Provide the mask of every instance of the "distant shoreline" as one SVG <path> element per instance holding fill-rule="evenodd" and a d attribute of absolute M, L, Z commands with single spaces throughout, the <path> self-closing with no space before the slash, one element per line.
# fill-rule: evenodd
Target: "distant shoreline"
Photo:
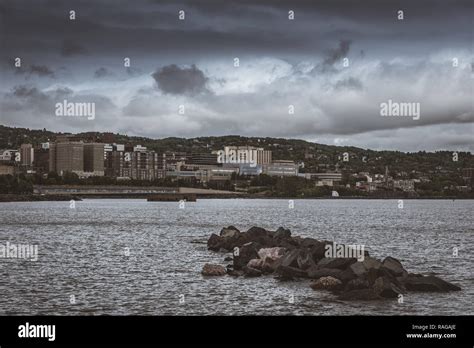
<path fill-rule="evenodd" d="M 474 198 L 464 197 L 410 197 L 410 198 L 399 196 L 401 197 L 363 197 L 359 196 L 329 197 L 273 197 L 271 196 L 267 197 L 250 195 L 246 196 L 207 195 L 202 196 L 197 195 L 197 200 L 206 199 L 255 199 L 288 200 L 352 200 L 356 199 L 363 200 L 396 200 L 400 199 L 407 200 L 473 200 Z M 56 195 L 19 194 L 18 194 L 0 194 L 0 203 L 15 202 L 27 202 L 50 201 L 71 201 L 69 200 L 81 201 L 85 199 L 147 199 L 147 196 L 139 195 L 96 195 L 92 196 L 82 195 L 66 195 L 62 194 Z"/>

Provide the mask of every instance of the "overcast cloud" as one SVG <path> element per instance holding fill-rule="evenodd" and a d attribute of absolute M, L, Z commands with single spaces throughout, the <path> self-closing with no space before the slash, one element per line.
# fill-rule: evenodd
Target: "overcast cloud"
<path fill-rule="evenodd" d="M 0 123 L 4 125 L 74 132 L 94 130 L 118 132 L 151 137 L 224 135 L 231 134 L 300 138 L 321 143 L 407 151 L 448 149 L 474 151 L 473 72 L 473 4 L 467 0 L 439 1 L 354 1 L 264 0 L 126 1 L 104 1 L 7 0 L 0 2 Z M 64 100 L 96 103 L 96 119 L 55 117 L 55 104 Z M 381 117 L 380 104 L 390 101 L 420 103 L 420 117 Z M 404 11 L 404 21 L 396 20 L 399 9 Z M 76 20 L 69 20 L 69 10 L 75 10 Z M 179 10 L 185 10 L 185 20 L 178 20 Z M 288 20 L 289 10 L 294 10 L 295 20 Z M 15 57 L 21 57 L 21 67 L 15 67 Z M 184 115 L 178 112 L 183 105 Z M 130 66 L 123 63 L 129 58 Z"/>

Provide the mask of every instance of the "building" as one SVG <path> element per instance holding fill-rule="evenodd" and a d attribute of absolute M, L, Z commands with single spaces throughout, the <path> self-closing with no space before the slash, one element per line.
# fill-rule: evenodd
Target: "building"
<path fill-rule="evenodd" d="M 192 153 L 190 157 L 186 162 L 187 164 L 202 165 L 210 165 L 217 166 L 218 164 L 218 155 L 214 153 Z"/>
<path fill-rule="evenodd" d="M 49 169 L 49 157 L 50 159 L 49 153 L 49 143 L 45 143 L 48 144 L 48 145 L 47 149 L 42 146 L 34 148 L 34 157 L 33 168 L 35 172 L 40 173 L 48 173 Z"/>
<path fill-rule="evenodd" d="M 0 163 L 0 175 L 14 175 L 15 171 L 15 167 L 11 164 L 6 164 Z"/>
<path fill-rule="evenodd" d="M 278 160 L 271 163 L 272 164 L 267 164 L 263 166 L 263 173 L 272 176 L 281 176 L 279 177 L 288 176 L 298 176 L 298 165 L 292 161 L 284 160 Z"/>
<path fill-rule="evenodd" d="M 78 174 L 80 176 L 82 176 L 84 171 L 84 143 L 80 142 L 59 142 L 50 147 L 50 170 L 62 175 L 66 172 L 70 172 Z"/>
<path fill-rule="evenodd" d="M 84 167 L 83 171 L 89 173 L 94 176 L 104 176 L 104 144 L 98 143 L 85 143 L 83 152 L 84 156 L 84 161 L 83 159 Z"/>
<path fill-rule="evenodd" d="M 414 187 L 414 180 L 393 180 L 393 187 L 394 189 L 398 189 L 407 192 L 412 192 L 415 190 Z"/>
<path fill-rule="evenodd" d="M 32 145 L 30 144 L 22 144 L 20 147 L 20 162 L 22 166 L 25 166 L 30 167 L 33 165 L 34 157 L 34 150 Z"/>
<path fill-rule="evenodd" d="M 220 151 L 218 158 L 218 163 L 249 163 L 263 165 L 272 164 L 272 152 L 264 149 L 251 146 L 225 146 L 223 150 Z"/>
<path fill-rule="evenodd" d="M 338 183 L 342 180 L 342 173 L 338 172 L 327 172 L 323 173 L 302 173 L 298 175 L 300 176 L 310 180 L 315 180 L 316 182 L 316 186 L 333 186 Z"/>
<path fill-rule="evenodd" d="M 115 144 L 106 144 L 104 148 L 103 154 L 105 162 L 105 175 L 113 177 L 140 180 L 150 180 L 165 178 L 166 159 L 166 155 L 157 153 L 154 151 L 148 151 L 145 147 L 138 145 L 133 147 Z"/>

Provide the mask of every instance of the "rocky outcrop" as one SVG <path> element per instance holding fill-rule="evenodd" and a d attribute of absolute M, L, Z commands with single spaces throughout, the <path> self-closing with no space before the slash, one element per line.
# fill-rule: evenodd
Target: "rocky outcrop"
<path fill-rule="evenodd" d="M 336 243 L 309 238 L 294 237 L 289 230 L 281 227 L 275 231 L 271 231 L 258 227 L 253 227 L 243 233 L 233 226 L 222 228 L 220 235 L 212 234 L 207 242 L 209 250 L 224 252 L 232 252 L 232 257 L 227 256 L 226 261 L 233 261 L 226 269 L 222 266 L 206 264 L 201 274 L 214 276 L 228 274 L 232 276 L 258 277 L 267 274 L 273 274 L 277 279 L 284 280 L 305 279 L 310 281 L 310 287 L 315 290 L 323 290 L 330 291 L 337 295 L 340 300 L 357 300 L 366 301 L 371 300 L 394 299 L 409 291 L 435 292 L 458 291 L 462 288 L 434 276 L 425 276 L 410 273 L 405 269 L 400 261 L 392 257 L 387 257 L 381 261 L 373 257 L 364 249 L 364 258 L 351 256 L 343 257 L 326 257 L 326 250 L 337 245 Z"/>

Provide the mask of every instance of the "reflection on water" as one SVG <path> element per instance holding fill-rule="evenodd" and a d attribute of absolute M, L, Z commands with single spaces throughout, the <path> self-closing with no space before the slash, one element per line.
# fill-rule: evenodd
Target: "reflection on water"
<path fill-rule="evenodd" d="M 203 314 L 328 315 L 395 315 L 399 314 L 436 315 L 474 314 L 473 303 L 474 286 L 472 257 L 474 250 L 474 201 L 424 200 L 406 200 L 403 209 L 399 209 L 397 200 L 295 200 L 295 209 L 288 209 L 288 200 L 199 200 L 180 210 L 177 202 L 147 202 L 143 200 L 87 200 L 76 203 L 76 209 L 70 209 L 69 202 L 0 203 L 0 243 L 37 244 L 39 256 L 37 262 L 15 259 L 0 259 L 0 315 L 21 314 L 91 315 L 104 314 L 129 315 L 199 315 Z M 395 300 L 371 302 L 339 302 L 330 293 L 313 291 L 306 280 L 295 282 L 280 282 L 269 276 L 258 278 L 204 278 L 199 274 L 204 263 L 215 262 L 225 265 L 224 255 L 208 251 L 205 244 L 195 242 L 205 241 L 211 233 L 217 233 L 228 224 L 244 230 L 255 225 L 274 230 L 283 225 L 295 234 L 351 244 L 364 244 L 372 256 L 381 257 L 390 255 L 399 258 L 408 270 L 414 272 L 432 272 L 461 286 L 464 291 L 444 294 L 408 293 L 401 305 Z M 453 257 L 453 248 L 459 248 L 459 257 Z M 289 301 L 294 295 L 294 304 Z"/>

